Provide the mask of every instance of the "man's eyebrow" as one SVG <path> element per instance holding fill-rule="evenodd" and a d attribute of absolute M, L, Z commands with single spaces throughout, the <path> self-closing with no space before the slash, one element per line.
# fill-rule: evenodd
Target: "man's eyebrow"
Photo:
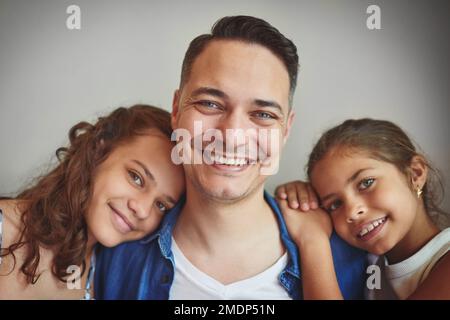
<path fill-rule="evenodd" d="M 274 101 L 260 99 L 256 99 L 255 98 L 254 103 L 260 107 L 264 107 L 273 108 L 277 109 L 283 116 L 284 114 L 280 104 Z"/>
<path fill-rule="evenodd" d="M 156 181 L 153 175 L 143 163 L 137 160 L 131 160 L 137 164 L 144 170 L 145 174 L 148 178 L 156 183 Z"/>
<path fill-rule="evenodd" d="M 220 98 L 224 98 L 224 99 L 228 98 L 228 95 L 224 92 L 218 89 L 213 88 L 209 87 L 200 87 L 192 92 L 192 96 L 195 96 L 203 94 L 215 96 Z"/>
<path fill-rule="evenodd" d="M 362 172 L 374 168 L 369 167 L 368 168 L 364 168 L 357 171 L 348 179 L 347 180 L 347 184 L 348 184 L 354 181 Z M 336 194 L 332 193 L 327 195 L 321 199 L 321 202 L 324 202 L 335 195 Z"/>

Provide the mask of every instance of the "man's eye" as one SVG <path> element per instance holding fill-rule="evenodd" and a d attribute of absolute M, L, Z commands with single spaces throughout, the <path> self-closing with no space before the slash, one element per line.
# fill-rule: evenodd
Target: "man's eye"
<path fill-rule="evenodd" d="M 265 112 L 259 112 L 255 113 L 255 116 L 260 119 L 267 120 L 275 119 L 276 117 L 273 115 L 269 113 Z"/>
<path fill-rule="evenodd" d="M 163 213 L 166 213 L 168 211 L 168 207 L 162 202 L 161 201 L 157 201 L 156 204 L 156 205 L 158 209 L 159 210 Z"/>
<path fill-rule="evenodd" d="M 358 189 L 360 190 L 364 190 L 370 187 L 375 181 L 375 179 L 371 178 L 367 178 L 369 179 L 363 179 L 359 184 Z"/>
<path fill-rule="evenodd" d="M 206 108 L 211 109 L 220 109 L 220 106 L 217 104 L 211 101 L 199 101 L 198 104 Z"/>
<path fill-rule="evenodd" d="M 128 173 L 134 183 L 140 187 L 142 187 L 144 185 L 143 180 L 138 174 L 133 171 L 129 170 Z"/>
<path fill-rule="evenodd" d="M 326 211 L 330 213 L 336 210 L 342 205 L 342 201 L 340 200 L 336 200 L 330 204 L 326 209 Z"/>

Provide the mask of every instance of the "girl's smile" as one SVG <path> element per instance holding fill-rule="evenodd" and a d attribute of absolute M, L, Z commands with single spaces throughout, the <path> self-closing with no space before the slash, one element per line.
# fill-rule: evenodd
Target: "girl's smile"
<path fill-rule="evenodd" d="M 384 217 L 370 221 L 370 222 L 361 224 L 356 228 L 360 230 L 359 233 L 358 231 L 356 236 L 363 241 L 368 241 L 376 237 L 383 228 L 387 222 L 388 218 L 389 217 L 385 216 Z"/>
<path fill-rule="evenodd" d="M 384 161 L 376 160 L 367 153 L 360 150 L 346 148 L 332 149 L 323 159 L 318 162 L 311 174 L 311 181 L 320 198 L 322 207 L 330 213 L 335 229 L 340 236 L 352 245 L 379 255 L 387 253 L 399 243 L 408 242 L 418 227 L 415 222 L 418 214 L 426 216 L 425 210 L 416 196 L 405 174 L 399 171 L 396 166 Z"/>

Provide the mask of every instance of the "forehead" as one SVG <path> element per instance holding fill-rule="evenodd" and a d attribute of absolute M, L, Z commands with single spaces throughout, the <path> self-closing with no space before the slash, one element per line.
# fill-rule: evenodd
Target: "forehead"
<path fill-rule="evenodd" d="M 368 151 L 345 147 L 343 148 L 336 148 L 331 150 L 320 160 L 316 164 L 311 174 L 311 182 L 315 188 L 319 188 L 324 185 L 328 185 L 338 183 L 345 183 L 354 173 L 363 168 L 382 169 L 393 173 L 397 170 L 395 166 L 387 162 L 375 159 L 373 154 Z"/>
<path fill-rule="evenodd" d="M 127 163 L 134 163 L 137 161 L 145 165 L 155 178 L 159 186 L 164 193 L 169 194 L 175 194 L 171 197 L 179 197 L 175 193 L 180 193 L 182 188 L 183 174 L 182 167 L 174 164 L 171 158 L 171 152 L 173 144 L 167 137 L 156 129 L 147 130 L 144 135 L 136 136 L 120 145 L 117 146 L 105 162 L 111 166 L 116 166 L 120 167 Z"/>
<path fill-rule="evenodd" d="M 289 76 L 286 68 L 280 59 L 268 49 L 258 44 L 252 44 L 236 40 L 212 40 L 194 61 L 186 86 L 192 89 L 199 86 L 207 86 L 219 88 L 227 93 L 241 94 L 246 93 L 257 97 L 263 99 L 269 95 L 276 96 L 281 103 L 285 104 L 284 101 L 288 101 L 289 89 Z"/>
<path fill-rule="evenodd" d="M 141 135 L 137 135 L 128 140 L 121 143 L 114 151 L 122 156 L 127 157 L 127 158 L 137 154 L 144 154 L 156 156 L 155 151 L 161 148 L 171 148 L 172 144 L 168 137 L 167 137 L 158 130 L 156 129 L 150 129 Z M 163 154 L 163 152 L 159 152 L 158 154 Z"/>

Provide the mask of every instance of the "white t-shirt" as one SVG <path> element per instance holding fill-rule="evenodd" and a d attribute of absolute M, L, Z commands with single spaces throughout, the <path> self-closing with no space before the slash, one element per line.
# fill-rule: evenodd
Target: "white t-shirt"
<path fill-rule="evenodd" d="M 450 228 L 446 228 L 439 233 L 417 252 L 412 256 L 401 262 L 390 265 L 384 256 L 369 255 L 369 261 L 379 266 L 381 273 L 381 282 L 380 289 L 366 289 L 366 298 L 373 300 L 396 299 L 407 299 L 427 277 L 434 266 L 450 249 Z"/>
<path fill-rule="evenodd" d="M 175 268 L 174 279 L 170 290 L 169 299 L 174 300 L 258 300 L 284 300 L 291 299 L 286 291 L 279 282 L 278 277 L 287 264 L 288 257 L 286 252 L 274 265 L 261 273 L 250 278 L 226 285 L 223 284 L 196 268 L 183 254 L 172 237 L 172 250 L 175 262 Z"/>

